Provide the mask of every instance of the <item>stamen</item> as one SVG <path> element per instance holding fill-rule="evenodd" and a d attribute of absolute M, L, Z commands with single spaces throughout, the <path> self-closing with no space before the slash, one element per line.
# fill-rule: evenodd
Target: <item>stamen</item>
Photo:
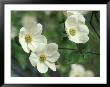
<path fill-rule="evenodd" d="M 44 54 L 41 54 L 40 57 L 40 62 L 44 62 L 47 58 L 48 57 Z"/>
<path fill-rule="evenodd" d="M 72 28 L 70 28 L 69 31 L 70 35 L 74 36 L 76 33 L 76 29 Z"/>
<path fill-rule="evenodd" d="M 25 40 L 27 43 L 31 43 L 32 39 L 32 36 L 31 35 L 27 35 L 25 36 Z"/>

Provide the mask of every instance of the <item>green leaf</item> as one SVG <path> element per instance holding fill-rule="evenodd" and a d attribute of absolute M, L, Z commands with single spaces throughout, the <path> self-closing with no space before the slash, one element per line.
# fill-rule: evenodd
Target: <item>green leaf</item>
<path fill-rule="evenodd" d="M 82 55 L 77 51 L 75 51 L 71 53 L 69 57 L 69 63 L 71 64 L 78 63 L 79 60 Z"/>
<path fill-rule="evenodd" d="M 26 69 L 27 63 L 26 57 L 21 53 L 18 53 L 17 56 L 16 56 L 18 61 L 20 65 L 23 70 Z"/>
<path fill-rule="evenodd" d="M 21 46 L 18 45 L 14 42 L 13 41 L 12 47 L 13 51 L 12 52 L 12 57 L 14 57 L 17 61 L 22 69 L 25 70 L 27 66 L 27 61 L 28 57 L 27 59 L 28 56 L 23 50 Z"/>
<path fill-rule="evenodd" d="M 86 69 L 88 70 L 92 70 L 95 74 L 95 76 L 100 76 L 100 56 L 99 55 L 87 54 L 85 56 L 85 61 L 81 63 L 84 64 Z"/>

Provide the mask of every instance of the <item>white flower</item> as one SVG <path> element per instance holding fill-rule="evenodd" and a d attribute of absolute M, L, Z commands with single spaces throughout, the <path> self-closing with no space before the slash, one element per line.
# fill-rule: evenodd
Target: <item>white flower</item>
<path fill-rule="evenodd" d="M 11 39 L 14 39 L 17 35 L 17 31 L 16 27 L 12 26 L 11 31 Z"/>
<path fill-rule="evenodd" d="M 36 22 L 37 20 L 35 19 L 38 19 L 34 16 L 28 15 L 24 15 L 21 21 L 21 22 L 24 26 L 28 26 L 29 22 Z"/>
<path fill-rule="evenodd" d="M 77 11 L 64 11 L 64 15 L 68 17 L 72 15 L 77 15 L 75 14 L 80 15 L 85 15 L 89 13 L 89 11 L 81 10 Z"/>
<path fill-rule="evenodd" d="M 71 66 L 71 70 L 69 74 L 70 77 L 93 77 L 94 75 L 94 73 L 90 70 L 86 70 L 82 65 L 78 64 L 72 64 Z"/>
<path fill-rule="evenodd" d="M 72 77 L 84 77 L 85 73 L 85 70 L 83 66 L 79 64 L 72 64 L 71 66 L 71 70 L 69 76 Z"/>
<path fill-rule="evenodd" d="M 70 41 L 77 43 L 85 43 L 89 40 L 88 33 L 89 35 L 89 30 L 87 26 L 85 24 L 85 18 L 83 16 L 79 15 L 72 15 L 68 17 L 65 22 L 65 29 Z"/>
<path fill-rule="evenodd" d="M 31 21 L 27 20 L 29 21 L 25 23 L 24 27 L 21 28 L 19 34 L 19 41 L 21 45 L 25 52 L 29 53 L 31 49 L 31 51 L 36 51 L 36 50 L 41 48 L 43 45 L 47 44 L 47 40 L 45 36 L 41 35 L 42 31 L 42 26 L 39 22 L 38 25 L 35 21 Z"/>
<path fill-rule="evenodd" d="M 81 23 L 85 24 L 85 19 L 83 15 L 78 12 L 72 11 L 67 11 L 63 13 L 67 15 L 67 17 L 74 15 L 75 18 L 74 19 L 79 21 L 79 23 Z"/>
<path fill-rule="evenodd" d="M 32 52 L 29 58 L 30 62 L 31 62 L 32 66 L 35 66 L 33 67 L 37 66 L 37 70 L 41 73 L 46 73 L 48 70 L 48 66 L 51 70 L 56 71 L 56 68 L 55 63 L 58 59 L 60 55 L 58 51 L 58 45 L 54 43 L 50 43 L 46 45 L 45 45 L 42 50 L 36 51 L 37 52 Z"/>
<path fill-rule="evenodd" d="M 93 77 L 94 75 L 94 74 L 91 70 L 87 70 L 85 73 L 85 76 L 88 77 Z"/>
<path fill-rule="evenodd" d="M 79 11 L 77 11 L 83 15 L 85 15 L 89 13 L 89 11 L 83 10 Z"/>
<path fill-rule="evenodd" d="M 52 12 L 50 11 L 45 11 L 45 13 L 47 16 L 51 15 Z"/>

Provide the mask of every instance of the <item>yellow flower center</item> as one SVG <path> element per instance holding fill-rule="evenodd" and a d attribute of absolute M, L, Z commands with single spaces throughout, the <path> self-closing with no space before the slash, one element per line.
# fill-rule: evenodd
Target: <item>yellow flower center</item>
<path fill-rule="evenodd" d="M 27 35 L 25 36 L 25 40 L 27 43 L 31 43 L 32 39 L 32 36 L 31 35 Z"/>
<path fill-rule="evenodd" d="M 47 58 L 48 57 L 44 54 L 41 54 L 40 57 L 40 62 L 44 62 Z"/>
<path fill-rule="evenodd" d="M 69 31 L 70 35 L 74 36 L 76 33 L 76 29 L 74 28 L 70 28 Z"/>

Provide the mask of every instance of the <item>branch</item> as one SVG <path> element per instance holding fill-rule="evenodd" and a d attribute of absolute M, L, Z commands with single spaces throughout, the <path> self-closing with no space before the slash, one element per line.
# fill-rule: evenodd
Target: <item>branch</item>
<path fill-rule="evenodd" d="M 95 28 L 92 24 L 93 12 L 92 13 L 90 21 L 90 24 L 94 31 L 98 37 L 99 39 L 100 37 L 100 36 L 97 32 Z"/>
<path fill-rule="evenodd" d="M 100 53 L 90 52 L 86 52 L 89 53 L 99 55 L 100 55 Z"/>
<path fill-rule="evenodd" d="M 57 48 L 59 49 L 70 50 L 76 50 L 78 49 L 68 48 Z"/>
<path fill-rule="evenodd" d="M 76 50 L 78 49 L 68 48 L 59 48 L 57 49 L 66 50 Z M 93 52 L 87 51 L 89 52 L 85 52 L 88 53 L 98 55 L 100 55 L 100 53 Z"/>

